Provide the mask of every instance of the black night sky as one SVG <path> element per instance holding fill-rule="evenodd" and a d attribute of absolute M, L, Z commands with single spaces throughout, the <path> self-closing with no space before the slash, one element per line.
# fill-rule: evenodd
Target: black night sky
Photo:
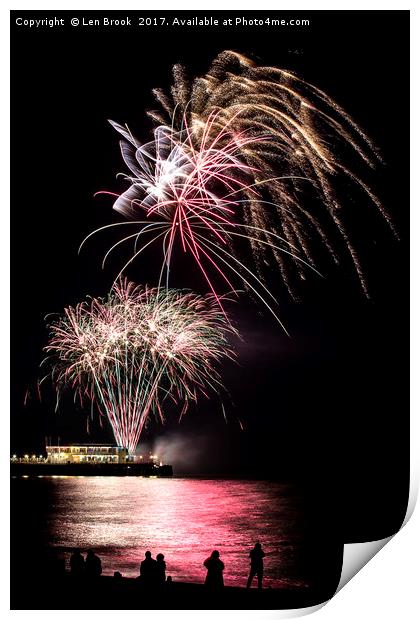
<path fill-rule="evenodd" d="M 170 414 L 165 428 L 152 421 L 143 438 L 148 446 L 164 447 L 178 474 L 271 477 L 298 480 L 322 500 L 327 496 L 344 518 L 347 539 L 378 538 L 392 534 L 404 513 L 408 480 L 408 170 L 408 35 L 408 12 L 381 12 L 380 28 L 373 12 L 319 12 L 311 15 L 312 27 L 275 32 L 267 29 L 162 31 L 159 27 L 140 31 L 66 29 L 35 31 L 13 28 L 12 115 L 12 381 L 11 452 L 41 452 L 46 436 L 60 436 L 62 441 L 113 441 L 108 428 L 92 423 L 90 437 L 86 432 L 86 414 L 65 401 L 61 413 L 54 413 L 54 401 L 48 389 L 40 404 L 34 391 L 46 338 L 44 316 L 81 300 L 87 295 L 105 295 L 121 265 L 121 257 L 115 257 L 102 272 L 101 258 L 118 234 L 99 235 L 78 255 L 78 245 L 93 228 L 120 220 L 109 198 L 92 196 L 99 190 L 121 191 L 126 186 L 115 175 L 124 171 L 116 134 L 106 119 L 127 123 L 138 138 L 148 139 L 152 125 L 143 112 L 155 106 L 150 89 L 170 86 L 172 64 L 182 62 L 193 75 L 204 73 L 216 54 L 225 49 L 237 50 L 265 64 L 290 69 L 327 92 L 343 106 L 379 146 L 386 164 L 369 179 L 396 223 L 401 238 L 398 242 L 374 208 L 360 214 L 358 204 L 351 204 L 357 238 L 371 292 L 370 301 L 364 296 L 349 257 L 342 251 L 342 264 L 336 267 L 320 258 L 324 278 L 310 276 L 300 288 L 301 303 L 293 302 L 278 284 L 278 273 L 272 275 L 272 286 L 280 298 L 280 314 L 292 337 L 285 336 L 268 314 L 246 299 L 232 311 L 244 341 L 238 344 L 238 365 L 227 364 L 222 371 L 232 404 L 226 398 L 227 424 L 217 402 L 201 402 L 180 423 Z M 158 261 L 151 252 L 126 273 L 138 283 L 154 283 Z M 186 268 L 174 276 L 173 284 L 207 292 L 200 279 Z M 375 515 L 386 512 L 390 521 L 378 521 Z M 26 389 L 32 390 L 32 398 L 23 406 Z"/>

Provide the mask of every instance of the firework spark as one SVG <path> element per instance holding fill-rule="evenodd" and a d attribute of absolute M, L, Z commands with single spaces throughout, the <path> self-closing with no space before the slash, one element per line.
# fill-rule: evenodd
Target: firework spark
<path fill-rule="evenodd" d="M 142 431 L 149 417 L 154 414 L 163 422 L 165 404 L 170 400 L 180 407 L 180 418 L 185 413 L 191 401 L 197 401 L 200 394 L 209 397 L 211 392 L 220 393 L 222 386 L 216 366 L 223 358 L 233 358 L 234 354 L 227 340 L 228 334 L 235 331 L 225 320 L 213 296 L 204 297 L 176 290 L 143 288 L 122 280 L 115 285 L 106 299 L 95 298 L 65 309 L 65 313 L 49 323 L 50 338 L 45 350 L 48 355 L 43 364 L 48 364 L 51 369 L 50 374 L 59 398 L 64 389 L 70 388 L 82 404 L 87 400 L 109 419 L 117 444 L 134 453 Z"/>

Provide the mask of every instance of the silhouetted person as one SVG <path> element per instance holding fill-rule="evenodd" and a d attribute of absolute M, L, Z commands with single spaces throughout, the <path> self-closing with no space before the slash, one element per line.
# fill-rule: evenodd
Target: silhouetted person
<path fill-rule="evenodd" d="M 260 543 L 258 541 L 254 547 L 251 551 L 249 555 L 251 562 L 250 566 L 251 566 L 246 588 L 250 588 L 253 579 L 255 575 L 257 575 L 258 583 L 258 588 L 261 589 L 262 585 L 264 566 L 263 559 L 265 555 Z"/>
<path fill-rule="evenodd" d="M 164 560 L 164 555 L 160 552 L 156 557 L 156 581 L 158 585 L 162 585 L 165 583 L 166 579 L 166 563 Z"/>
<path fill-rule="evenodd" d="M 121 572 L 118 571 L 114 571 L 114 572 L 113 576 L 116 581 L 121 581 L 122 577 L 122 576 Z"/>
<path fill-rule="evenodd" d="M 212 552 L 210 557 L 205 560 L 204 565 L 207 569 L 207 573 L 205 581 L 205 585 L 210 588 L 215 589 L 224 588 L 223 572 L 224 568 L 224 563 L 220 559 L 220 553 L 216 550 Z"/>
<path fill-rule="evenodd" d="M 100 558 L 90 549 L 87 553 L 85 564 L 85 571 L 87 576 L 91 578 L 97 578 L 101 575 L 102 571 L 102 566 Z"/>
<path fill-rule="evenodd" d="M 150 587 L 156 584 L 156 579 L 157 569 L 156 564 L 157 564 L 156 560 L 152 558 L 152 555 L 150 551 L 145 551 L 145 560 L 142 561 L 140 565 L 140 576 L 142 584 L 146 585 Z"/>
<path fill-rule="evenodd" d="M 76 549 L 71 556 L 70 561 L 70 565 L 71 575 L 79 577 L 84 574 L 85 566 L 85 562 L 84 558 L 79 549 Z"/>

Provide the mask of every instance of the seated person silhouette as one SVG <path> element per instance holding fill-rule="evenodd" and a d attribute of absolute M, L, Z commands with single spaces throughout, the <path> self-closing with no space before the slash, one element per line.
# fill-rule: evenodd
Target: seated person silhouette
<path fill-rule="evenodd" d="M 79 549 L 75 549 L 70 559 L 70 569 L 73 576 L 79 577 L 84 574 L 85 566 L 85 562 L 84 558 Z"/>
<path fill-rule="evenodd" d="M 157 573 L 156 560 L 152 558 L 152 555 L 150 551 L 145 551 L 145 559 L 141 562 L 140 567 L 140 578 L 142 585 L 150 587 L 156 585 Z"/>
<path fill-rule="evenodd" d="M 100 576 L 102 572 L 102 566 L 100 558 L 90 549 L 87 553 L 85 564 L 85 568 L 86 576 L 92 578 L 96 578 Z"/>
<path fill-rule="evenodd" d="M 159 585 L 163 585 L 166 581 L 166 563 L 164 560 L 164 556 L 162 553 L 158 553 L 156 557 L 156 565 L 157 571 L 156 576 L 157 584 Z"/>

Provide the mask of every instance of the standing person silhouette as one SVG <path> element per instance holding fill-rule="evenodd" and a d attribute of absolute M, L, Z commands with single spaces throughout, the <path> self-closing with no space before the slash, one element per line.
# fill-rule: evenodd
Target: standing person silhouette
<path fill-rule="evenodd" d="M 258 541 L 250 552 L 249 556 L 251 560 L 251 566 L 246 588 L 250 588 L 253 579 L 255 575 L 257 575 L 258 583 L 258 588 L 261 589 L 262 585 L 264 566 L 263 559 L 265 556 L 265 554 L 260 543 Z"/>
<path fill-rule="evenodd" d="M 205 585 L 210 588 L 215 589 L 219 589 L 224 587 L 223 573 L 224 567 L 225 569 L 224 563 L 220 559 L 220 553 L 216 550 L 212 552 L 210 557 L 205 560 L 204 565 L 207 569 L 207 573 L 205 581 Z"/>

